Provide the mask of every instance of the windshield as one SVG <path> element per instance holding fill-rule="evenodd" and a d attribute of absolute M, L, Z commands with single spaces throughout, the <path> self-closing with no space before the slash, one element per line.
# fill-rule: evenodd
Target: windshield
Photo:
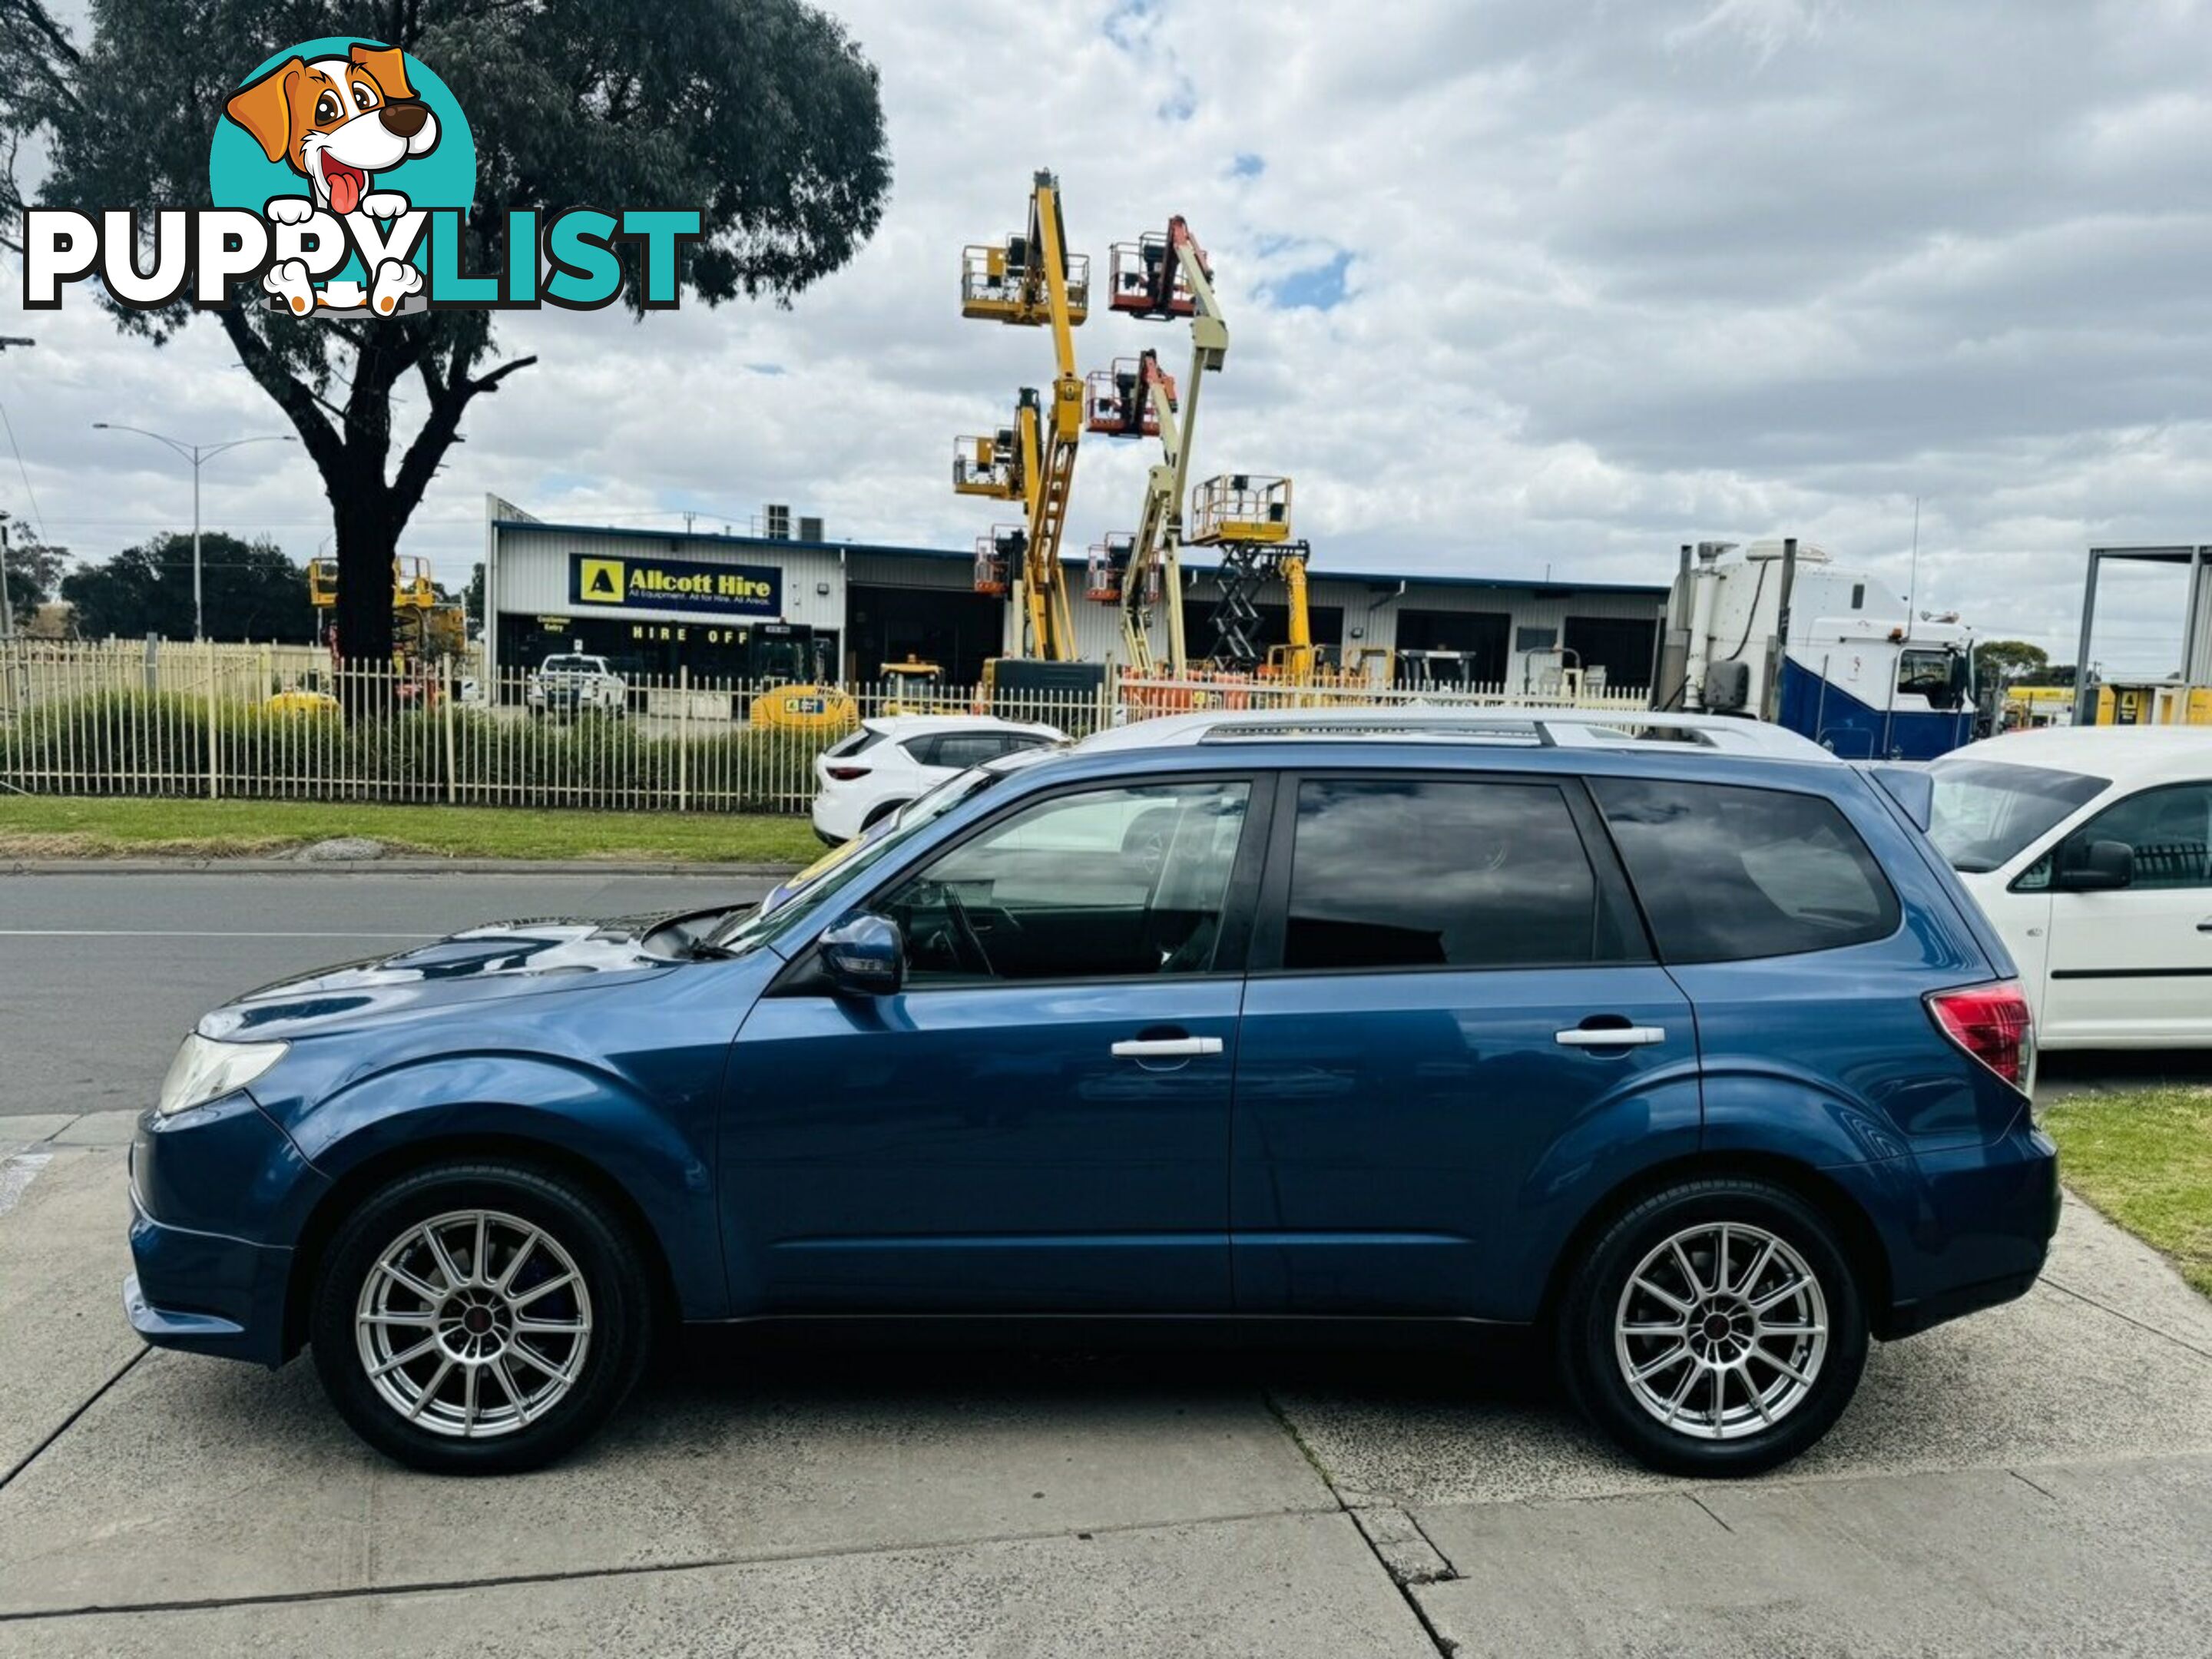
<path fill-rule="evenodd" d="M 571 655 L 548 657 L 544 664 L 542 672 L 549 673 L 567 672 L 597 672 L 604 671 L 604 659 L 595 658 Z"/>
<path fill-rule="evenodd" d="M 2084 775 L 1983 761 L 1942 759 L 1931 765 L 1934 789 L 1930 839 L 1953 867 L 1966 872 L 1984 872 L 1999 868 L 2108 787 L 2109 780 Z"/>
<path fill-rule="evenodd" d="M 713 937 L 712 943 L 739 954 L 802 921 L 918 831 L 1017 768 L 1000 763 L 961 772 L 906 805 L 881 830 L 842 844 L 753 908 L 740 914 Z"/>
<path fill-rule="evenodd" d="M 805 643 L 798 640 L 785 639 L 763 642 L 757 647 L 755 659 L 758 678 L 776 681 L 796 681 L 811 678 L 809 652 Z"/>

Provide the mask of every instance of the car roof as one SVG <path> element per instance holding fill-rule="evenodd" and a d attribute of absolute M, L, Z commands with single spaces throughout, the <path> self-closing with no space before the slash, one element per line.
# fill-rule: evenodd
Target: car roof
<path fill-rule="evenodd" d="M 862 725 L 894 740 L 924 733 L 955 731 L 1009 731 L 1060 737 L 1056 728 L 1039 723 L 1014 721 L 991 715 L 957 714 L 873 716 L 863 720 Z"/>
<path fill-rule="evenodd" d="M 1940 769 L 1946 762 L 1979 761 L 2042 768 L 2109 779 L 2116 785 L 2131 788 L 2148 783 L 2212 779 L 2212 727 L 2084 726 L 2049 727 L 2006 733 L 1967 744 L 1932 763 Z"/>
<path fill-rule="evenodd" d="M 1142 720 L 1095 733 L 1076 746 L 1084 753 L 1212 745 L 1231 743 L 1377 742 L 1545 748 L 1651 750 L 1657 746 L 1827 764 L 1839 763 L 1831 750 L 1787 728 L 1737 717 L 1671 712 L 1504 706 L 1486 708 L 1413 703 L 1406 705 L 1202 711 Z"/>

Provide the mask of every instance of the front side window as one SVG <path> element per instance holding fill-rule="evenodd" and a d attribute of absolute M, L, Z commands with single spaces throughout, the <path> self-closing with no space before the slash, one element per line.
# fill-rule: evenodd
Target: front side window
<path fill-rule="evenodd" d="M 1595 777 L 1589 781 L 1652 927 L 1662 958 L 1670 963 L 1734 961 L 1823 950 L 1886 938 L 1899 926 L 1899 903 L 1874 857 L 1836 805 L 1820 796 L 1743 787 Z"/>
<path fill-rule="evenodd" d="M 2062 859 L 2084 855 L 2088 845 L 2098 841 L 2118 842 L 2130 848 L 2133 855 L 2133 889 L 2212 888 L 2212 782 L 2149 789 L 2119 801 L 2069 836 L 2061 851 Z"/>
<path fill-rule="evenodd" d="M 1551 785 L 1435 780 L 1340 779 L 1305 781 L 1299 786 L 1283 966 L 1309 971 L 1412 968 L 1475 969 L 1586 963 L 1600 958 L 1601 919 L 1596 878 L 1564 796 Z"/>
<path fill-rule="evenodd" d="M 1958 689 L 1953 681 L 1954 657 L 1948 650 L 1905 650 L 1899 656 L 1897 688 L 1899 694 L 1925 697 L 1933 708 L 1947 708 L 1957 706 Z"/>
<path fill-rule="evenodd" d="M 1205 974 L 1214 968 L 1229 883 L 1245 819 L 1250 785 L 1237 780 L 1090 790 L 1052 798 L 1013 814 L 942 854 L 873 907 L 899 925 L 906 939 L 909 982 L 917 985 Z"/>

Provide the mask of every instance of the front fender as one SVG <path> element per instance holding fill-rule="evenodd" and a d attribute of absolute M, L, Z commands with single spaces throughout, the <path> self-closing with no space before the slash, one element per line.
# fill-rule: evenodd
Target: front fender
<path fill-rule="evenodd" d="M 333 1183 L 389 1153 L 485 1140 L 528 1143 L 582 1160 L 617 1184 L 650 1230 L 666 1262 L 684 1318 L 724 1317 L 728 1307 L 712 1178 L 712 1116 L 706 1109 L 680 1123 L 621 1074 L 565 1056 L 493 1052 L 413 1061 L 362 1077 L 294 1117 L 287 1125 L 301 1155 Z M 292 1237 L 305 1229 L 316 1192 L 301 1191 L 279 1226 Z"/>

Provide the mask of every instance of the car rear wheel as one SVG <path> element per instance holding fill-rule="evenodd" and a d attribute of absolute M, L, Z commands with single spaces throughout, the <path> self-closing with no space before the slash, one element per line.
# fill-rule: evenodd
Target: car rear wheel
<path fill-rule="evenodd" d="M 534 1468 L 562 1455 L 598 1430 L 635 1386 L 650 1349 L 653 1293 L 637 1246 L 598 1200 L 565 1179 L 517 1164 L 489 1161 L 439 1166 L 412 1173 L 377 1191 L 341 1225 L 325 1258 L 310 1313 L 313 1357 L 326 1392 L 347 1422 L 372 1445 L 406 1465 L 443 1473 L 502 1473 Z"/>
<path fill-rule="evenodd" d="M 1670 1473 L 1723 1475 L 1757 1474 L 1795 1457 L 1824 1435 L 1848 1405 L 1863 1369 L 1869 1340 L 1863 1301 L 1849 1258 L 1826 1218 L 1796 1194 L 1760 1181 L 1730 1178 L 1686 1182 L 1641 1201 L 1606 1228 L 1577 1271 L 1561 1306 L 1557 1332 L 1559 1359 L 1570 1390 L 1584 1413 L 1642 1462 Z"/>

